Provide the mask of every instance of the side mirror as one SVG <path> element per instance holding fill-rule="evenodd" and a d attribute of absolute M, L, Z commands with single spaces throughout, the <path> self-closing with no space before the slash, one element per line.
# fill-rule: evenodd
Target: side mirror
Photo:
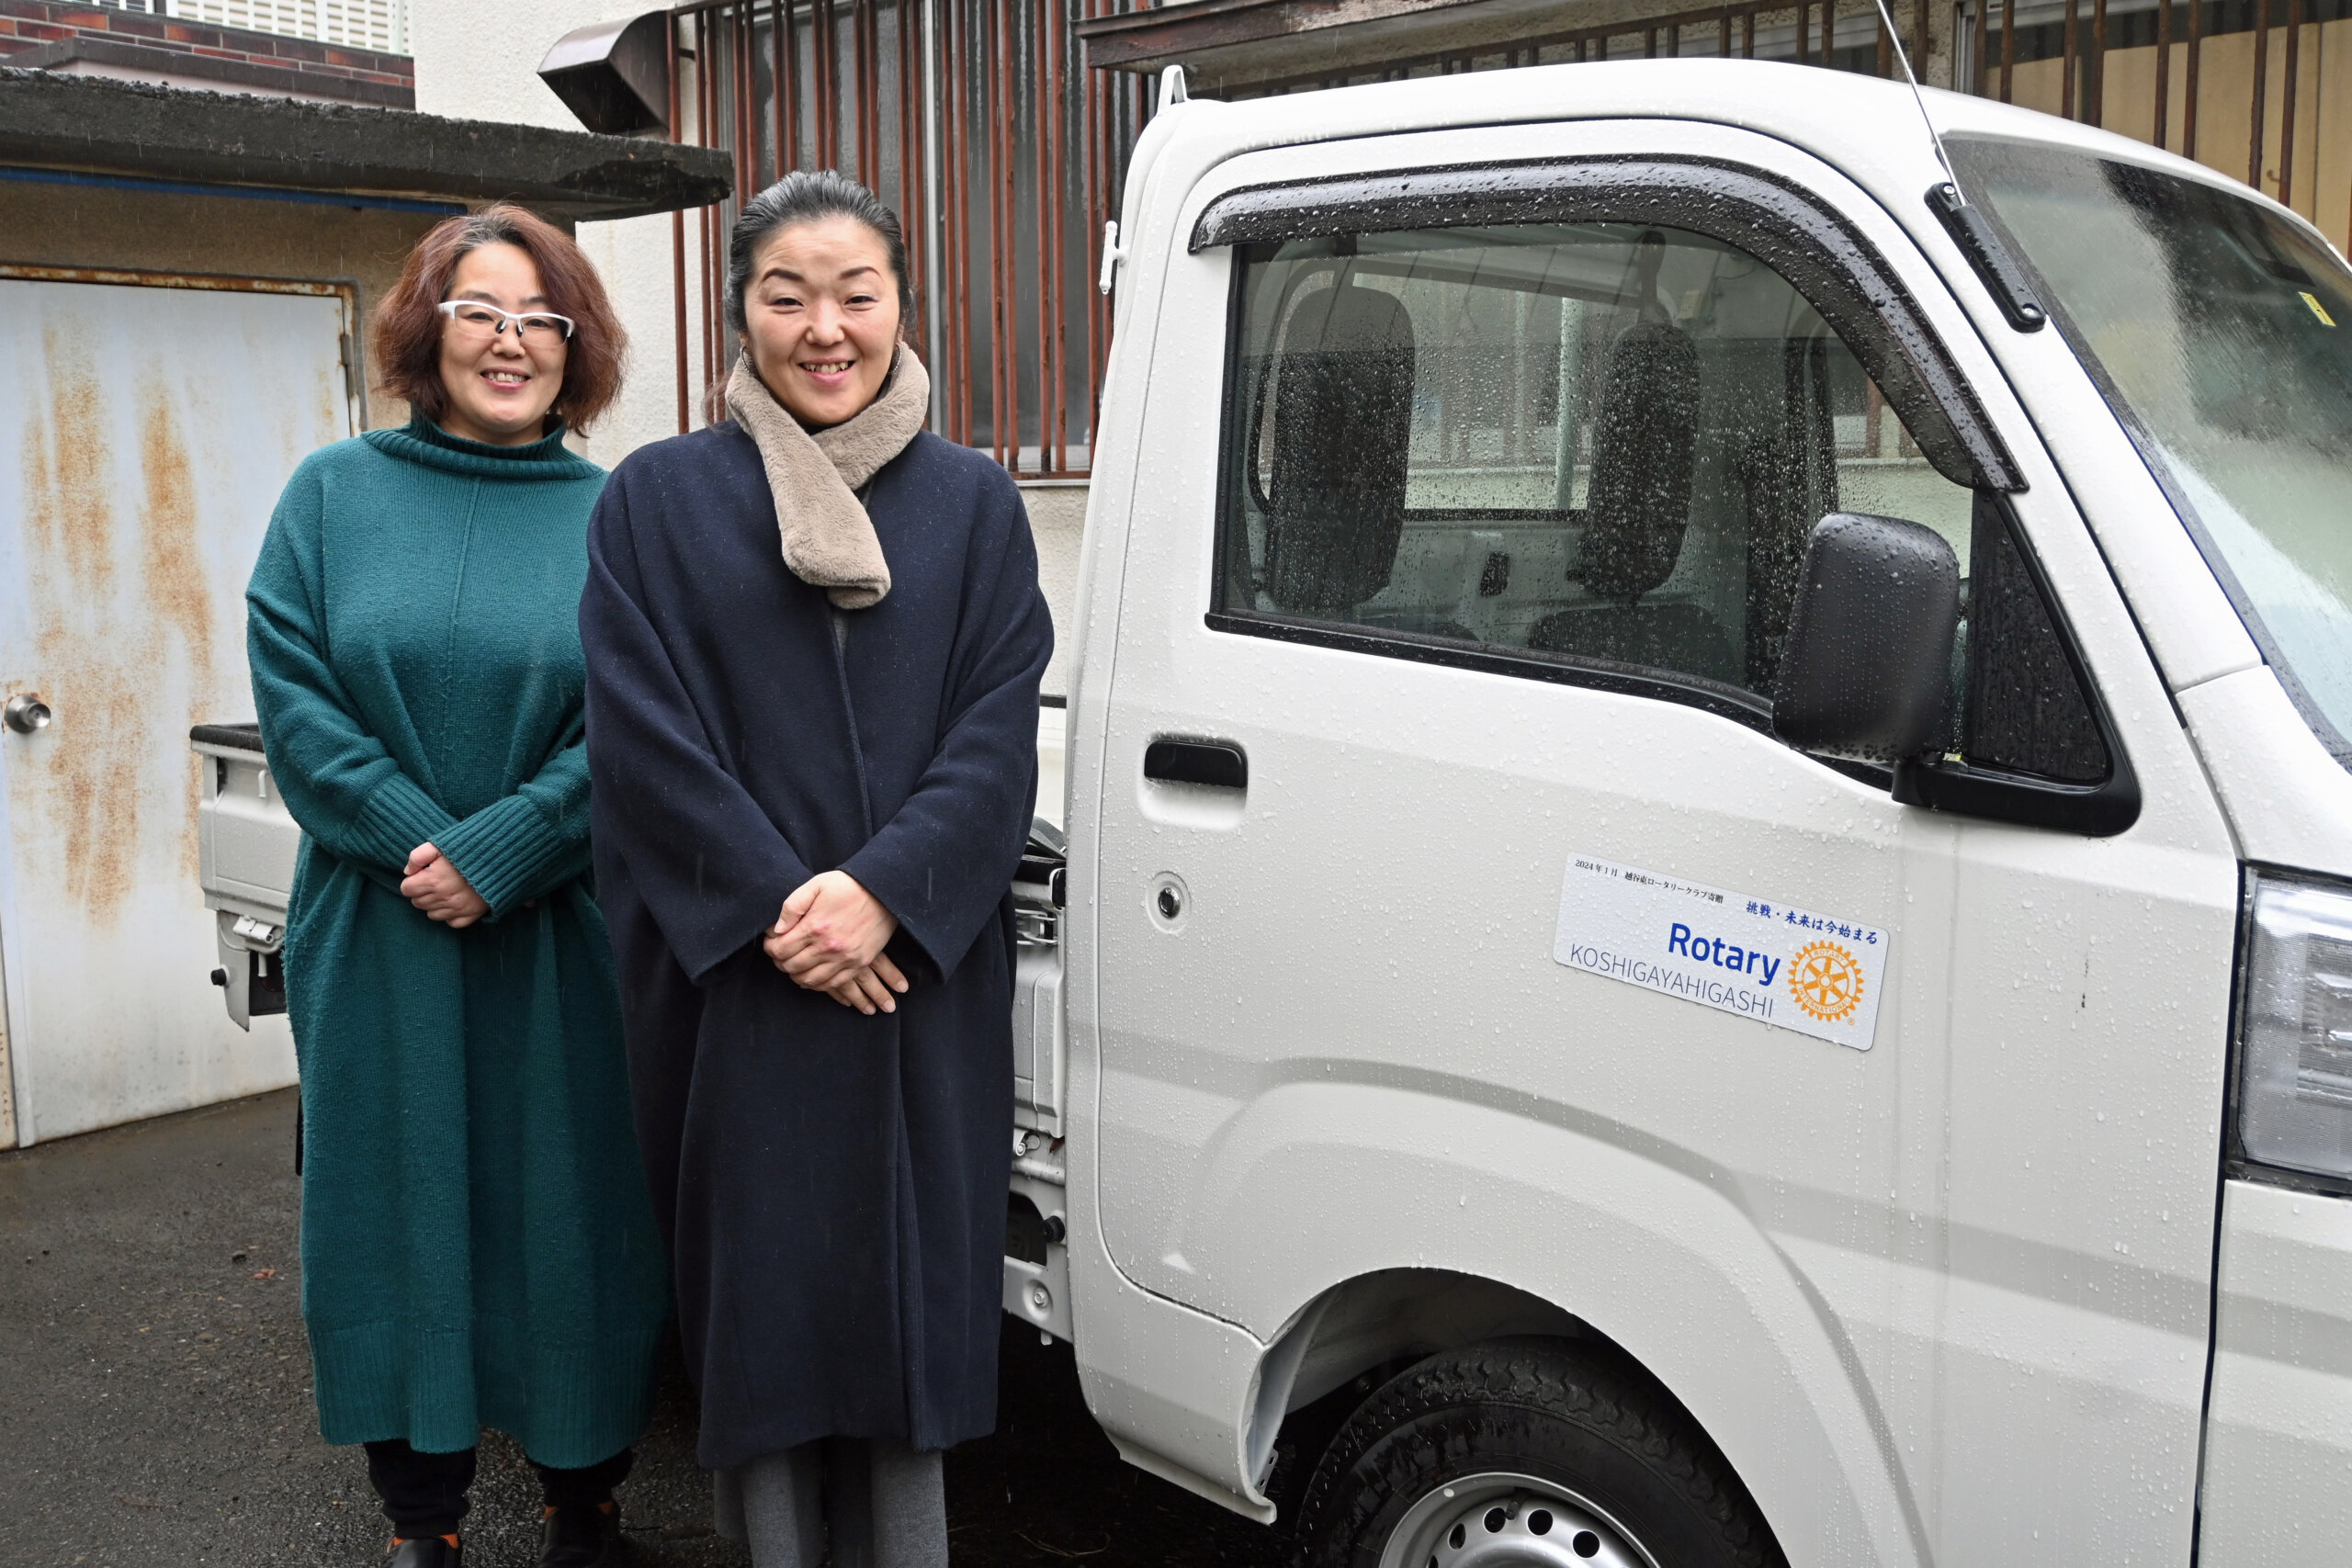
<path fill-rule="evenodd" d="M 1773 729 L 1788 743 L 1807 752 L 1883 765 L 1917 759 L 1937 746 L 1947 728 L 1952 651 L 1959 617 L 1959 570 L 1953 548 L 1941 536 L 1920 525 L 1883 516 L 1839 513 L 1825 515 L 1811 533 L 1792 605 L 1774 695 Z"/>

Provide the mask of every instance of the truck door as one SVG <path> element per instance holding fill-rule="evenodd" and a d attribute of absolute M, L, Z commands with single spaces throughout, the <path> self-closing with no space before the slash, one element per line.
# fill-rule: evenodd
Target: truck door
<path fill-rule="evenodd" d="M 198 887 L 198 761 L 187 749 L 192 724 L 248 718 L 253 711 L 244 656 L 243 588 L 280 489 L 304 454 L 354 431 L 355 410 L 343 355 L 352 302 L 339 286 L 287 284 L 183 288 L 0 276 L 0 692 L 18 701 L 0 739 L 0 953 L 5 953 L 7 1041 L 15 1055 L 16 1134 L 26 1143 L 284 1086 L 295 1074 L 284 1022 L 266 1019 L 249 1035 L 230 1022 L 208 977 L 217 964 L 213 921 Z"/>
<path fill-rule="evenodd" d="M 2186 1553 L 2188 1518 L 2083 1507 L 2123 1486 L 2185 1500 L 2192 1484 L 2212 1171 L 2152 1162 L 2146 1135 L 2211 1132 L 2220 1069 L 2161 1086 L 2136 1076 L 2147 1021 L 2225 998 L 2231 874 L 2225 842 L 2130 812 L 2063 829 L 1975 821 L 1898 803 L 1884 771 L 1801 754 L 1773 735 L 1770 696 L 1806 537 L 1827 512 L 1890 513 L 1936 529 L 1982 591 L 1957 689 L 1978 704 L 1950 756 L 2122 802 L 2131 766 L 2064 652 L 2035 533 L 2083 531 L 2022 422 L 1987 412 L 1983 352 L 1902 233 L 1820 164 L 1743 132 L 1650 123 L 1430 137 L 1241 158 L 1191 199 L 1161 287 L 1102 753 L 1099 861 L 1101 1222 L 1115 1264 L 1137 1285 L 1272 1337 L 1323 1290 L 1371 1271 L 1420 1268 L 1498 1279 L 1574 1311 L 1656 1371 L 1723 1444 L 1801 1562 L 1842 1527 L 1794 1454 L 1813 1439 L 1886 1480 L 1873 1560 L 2058 1560 Z M 2222 980 L 2178 956 L 2218 931 Z M 2121 617 L 2133 688 L 2162 701 Z M 2099 1070 L 2133 1079 L 2129 1098 L 2093 1092 Z M 1222 408 L 1216 451 L 1189 434 Z M 2022 1442 L 2003 1409 L 2042 1424 Z"/>

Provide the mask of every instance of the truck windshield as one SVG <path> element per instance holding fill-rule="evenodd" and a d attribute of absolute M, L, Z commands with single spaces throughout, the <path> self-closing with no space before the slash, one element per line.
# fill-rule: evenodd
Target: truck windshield
<path fill-rule="evenodd" d="M 2265 655 L 2337 761 L 2352 765 L 2352 272 L 2313 234 L 2247 197 L 2169 173 L 2049 146 L 1972 136 L 1950 143 L 1958 174 L 2041 278 L 2046 300 L 2237 605 Z"/>

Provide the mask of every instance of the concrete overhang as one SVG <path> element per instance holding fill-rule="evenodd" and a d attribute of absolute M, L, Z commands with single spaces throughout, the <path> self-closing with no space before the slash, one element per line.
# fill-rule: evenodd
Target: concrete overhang
<path fill-rule="evenodd" d="M 256 190 L 360 195 L 478 204 L 510 198 L 549 217 L 571 221 L 616 219 L 709 205 L 733 190 L 732 156 L 721 150 L 505 123 L 457 119 L 406 110 L 186 90 L 85 76 L 0 67 L 0 165 Z"/>
<path fill-rule="evenodd" d="M 248 59 L 228 59 L 154 46 L 137 39 L 76 34 L 5 57 L 9 68 L 147 83 L 187 89 L 289 97 L 309 101 L 347 102 L 412 109 L 414 102 L 413 85 L 337 76 L 304 68 L 301 62 L 267 62 Z"/>
<path fill-rule="evenodd" d="M 1689 10 L 1671 0 L 1182 0 L 1174 4 L 1083 20 L 1075 25 L 1090 67 L 1150 72 L 1182 63 L 1195 87 L 1206 92 L 1419 62 L 1446 55 L 1526 47 L 1634 20 L 1667 25 L 1715 21 L 1717 9 Z"/>

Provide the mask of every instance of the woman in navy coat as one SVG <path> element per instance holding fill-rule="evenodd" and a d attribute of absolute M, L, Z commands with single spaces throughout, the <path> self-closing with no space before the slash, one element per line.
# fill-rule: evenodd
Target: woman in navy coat
<path fill-rule="evenodd" d="M 993 1428 L 1012 1082 L 1012 879 L 1034 809 L 1038 685 L 1053 640 L 1023 507 L 1002 467 L 922 430 L 929 383 L 899 333 L 909 308 L 900 227 L 871 193 L 839 175 L 794 174 L 748 204 L 731 236 L 726 307 L 746 351 L 727 389 L 730 421 L 639 450 L 614 472 L 592 523 L 590 578 L 582 606 L 597 886 L 619 964 L 637 1119 L 657 1210 L 672 1244 L 686 1357 L 702 1399 L 700 1459 L 719 1473 L 721 1527 L 749 1534 L 759 1568 L 816 1568 L 831 1517 L 835 1559 L 944 1568 L 939 1450 Z"/>

